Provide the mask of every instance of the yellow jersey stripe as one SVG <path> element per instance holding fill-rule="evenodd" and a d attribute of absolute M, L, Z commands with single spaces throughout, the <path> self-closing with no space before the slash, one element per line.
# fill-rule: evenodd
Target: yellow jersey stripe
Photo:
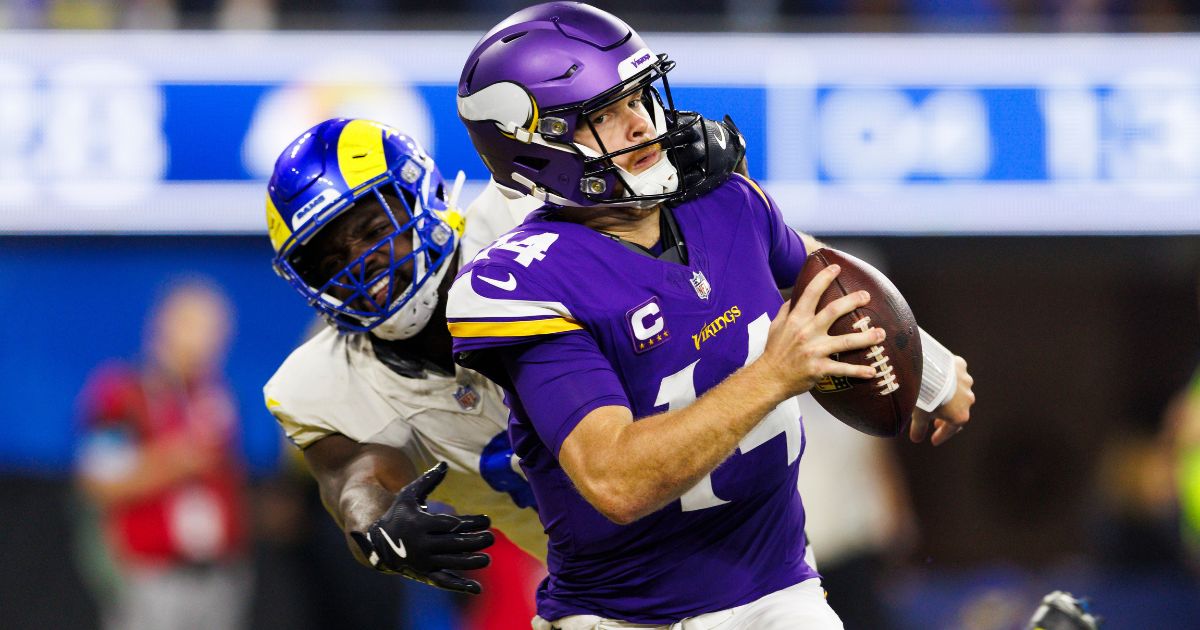
<path fill-rule="evenodd" d="M 582 329 L 582 324 L 572 319 L 559 317 L 546 319 L 518 321 L 474 322 L 470 321 L 448 322 L 448 326 L 452 336 L 461 338 L 482 337 L 523 337 L 557 333 Z"/>
<path fill-rule="evenodd" d="M 763 200 L 764 204 L 770 207 L 770 203 L 767 196 L 757 183 L 751 179 L 744 176 L 738 173 L 732 173 L 736 176 L 749 183 Z"/>

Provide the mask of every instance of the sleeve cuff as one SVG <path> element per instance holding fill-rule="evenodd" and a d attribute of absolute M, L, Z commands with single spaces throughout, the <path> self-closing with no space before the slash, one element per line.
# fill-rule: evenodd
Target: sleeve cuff
<path fill-rule="evenodd" d="M 944 346 L 923 329 L 919 329 L 921 339 L 923 358 L 922 380 L 916 406 L 923 411 L 931 412 L 951 398 L 956 388 L 957 376 L 954 367 L 954 355 Z"/>

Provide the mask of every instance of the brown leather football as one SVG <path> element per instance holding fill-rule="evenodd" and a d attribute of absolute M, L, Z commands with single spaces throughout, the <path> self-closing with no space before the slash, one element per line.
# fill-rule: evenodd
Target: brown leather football
<path fill-rule="evenodd" d="M 813 396 L 824 409 L 849 426 L 873 436 L 892 437 L 904 431 L 909 423 L 919 393 L 923 363 L 920 337 L 915 319 L 907 302 L 890 280 L 869 264 L 846 253 L 823 247 L 811 253 L 797 279 L 791 299 L 793 306 L 813 277 L 831 264 L 841 265 L 841 271 L 819 301 L 818 311 L 833 300 L 859 290 L 866 290 L 871 296 L 870 302 L 835 321 L 829 329 L 829 335 L 841 335 L 879 326 L 886 331 L 886 339 L 879 345 L 834 356 L 835 360 L 854 364 L 875 366 L 877 376 L 871 380 L 843 377 L 824 377 L 812 390 Z"/>

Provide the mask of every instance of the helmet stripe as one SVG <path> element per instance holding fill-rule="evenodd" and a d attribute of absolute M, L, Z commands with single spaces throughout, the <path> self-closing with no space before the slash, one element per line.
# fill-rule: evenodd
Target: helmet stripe
<path fill-rule="evenodd" d="M 348 187 L 353 189 L 367 181 L 385 174 L 387 170 L 386 158 L 383 147 L 383 129 L 378 124 L 363 120 L 351 120 L 344 128 L 337 142 L 338 163 L 342 176 Z"/>
<path fill-rule="evenodd" d="M 266 200 L 266 217 L 269 236 L 274 250 L 278 253 L 290 235 L 291 237 L 292 231 L 282 218 L 268 193 Z"/>

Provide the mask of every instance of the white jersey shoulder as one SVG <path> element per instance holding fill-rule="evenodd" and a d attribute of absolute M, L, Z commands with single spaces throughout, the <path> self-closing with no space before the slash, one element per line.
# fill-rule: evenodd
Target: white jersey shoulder
<path fill-rule="evenodd" d="M 283 427 L 289 438 L 302 448 L 329 434 L 338 433 L 360 442 L 378 442 L 402 448 L 409 440 L 411 431 L 399 431 L 389 427 L 395 420 L 405 420 L 409 430 L 420 424 L 418 417 L 424 414 L 474 417 L 482 415 L 492 403 L 501 404 L 502 395 L 492 384 L 473 372 L 462 371 L 454 377 L 431 375 L 425 378 L 409 378 L 395 372 L 377 358 L 368 338 L 360 334 L 340 334 L 331 327 L 325 327 L 293 352 L 263 388 L 267 406 Z M 488 426 L 504 426 L 493 421 Z"/>
<path fill-rule="evenodd" d="M 528 196 L 511 199 L 503 194 L 494 180 L 489 179 L 488 183 L 478 197 L 472 201 L 466 212 L 467 227 L 463 237 L 461 248 L 461 260 L 465 262 L 472 260 L 483 249 L 495 240 L 521 223 L 527 215 L 544 204 L 539 200 Z"/>

